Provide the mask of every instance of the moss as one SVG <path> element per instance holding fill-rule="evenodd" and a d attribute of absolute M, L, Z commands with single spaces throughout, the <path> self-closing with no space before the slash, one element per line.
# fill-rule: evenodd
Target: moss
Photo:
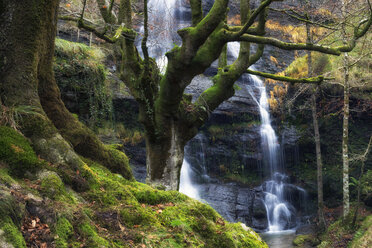
<path fill-rule="evenodd" d="M 307 244 L 311 246 L 315 246 L 319 244 L 319 242 L 317 238 L 311 235 L 297 235 L 293 241 L 293 245 L 296 246 L 301 247 L 305 247 Z"/>
<path fill-rule="evenodd" d="M 58 175 L 57 173 L 49 171 L 44 171 L 38 176 L 41 180 L 40 190 L 43 195 L 53 200 L 68 202 L 73 202 L 74 200 L 72 196 L 68 194 L 65 188 L 65 186 L 61 179 Z"/>
<path fill-rule="evenodd" d="M 56 224 L 55 230 L 56 236 L 57 234 L 56 243 L 56 247 L 59 248 L 65 248 L 69 247 L 68 245 L 68 241 L 72 236 L 74 232 L 73 226 L 71 224 L 66 218 L 62 217 L 60 218 L 59 218 Z"/>
<path fill-rule="evenodd" d="M 129 160 L 127 156 L 122 152 L 117 150 L 116 149 L 109 146 L 106 146 L 109 156 L 111 159 L 109 167 L 109 169 L 113 171 L 114 172 L 119 173 L 128 179 L 132 179 L 133 177 L 131 169 L 129 164 Z"/>
<path fill-rule="evenodd" d="M 9 165 L 10 170 L 11 174 L 18 176 L 23 176 L 27 171 L 34 172 L 42 166 L 43 162 L 39 160 L 31 146 L 29 141 L 19 133 L 13 129 L 5 126 L 0 126 L 0 161 L 2 161 Z"/>
<path fill-rule="evenodd" d="M 153 205 L 164 203 L 173 202 L 173 203 L 178 202 L 184 201 L 188 198 L 186 196 L 176 191 L 167 191 L 155 189 L 147 185 L 140 183 L 135 182 L 130 185 L 134 186 L 129 188 L 138 201 L 138 202 Z"/>
<path fill-rule="evenodd" d="M 366 217 L 361 224 L 360 228 L 357 230 L 349 247 L 352 248 L 367 247 L 371 247 L 372 243 L 372 215 L 370 215 Z"/>
<path fill-rule="evenodd" d="M 8 168 L 5 168 L 5 165 L 3 169 L 1 165 L 0 166 L 0 183 L 5 184 L 7 186 L 9 186 L 15 184 L 16 182 L 9 174 Z"/>
<path fill-rule="evenodd" d="M 26 244 L 21 232 L 20 232 L 19 228 L 15 225 L 10 217 L 7 216 L 1 220 L 0 221 L 0 230 L 3 230 L 6 241 L 13 245 L 14 247 L 21 248 L 26 248 Z"/>
<path fill-rule="evenodd" d="M 143 225 L 153 225 L 153 227 L 158 226 L 159 226 L 159 224 L 156 219 L 155 214 L 151 209 L 140 205 L 138 204 L 134 206 L 132 205 L 124 206 L 122 210 L 120 210 L 120 215 L 121 219 L 123 222 L 127 227 L 131 227 Z"/>
<path fill-rule="evenodd" d="M 70 42 L 65 40 L 56 39 L 56 47 L 55 51 L 56 59 L 54 65 L 54 69 L 57 83 L 62 93 L 62 98 L 67 104 L 70 111 L 78 114 L 81 120 L 85 122 L 89 126 L 93 128 L 101 126 L 104 119 L 112 119 L 112 106 L 111 95 L 106 84 L 106 70 L 103 63 L 105 58 L 104 54 L 99 48 L 87 46 L 81 43 Z M 66 96 L 68 92 L 74 92 L 76 95 L 74 104 L 71 103 L 71 97 Z"/>
<path fill-rule="evenodd" d="M 86 239 L 86 243 L 87 247 L 95 248 L 110 247 L 111 247 L 108 241 L 98 235 L 95 227 L 94 227 L 87 222 L 86 222 L 82 224 L 81 224 L 78 229 L 82 237 Z"/>

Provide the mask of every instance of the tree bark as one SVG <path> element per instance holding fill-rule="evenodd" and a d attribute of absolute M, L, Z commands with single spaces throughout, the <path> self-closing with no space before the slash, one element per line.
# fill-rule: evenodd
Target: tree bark
<path fill-rule="evenodd" d="M 350 208 L 349 197 L 349 162 L 348 145 L 348 141 L 349 135 L 348 137 L 349 123 L 349 98 L 350 90 L 349 79 L 348 56 L 349 55 L 345 54 L 344 59 L 344 105 L 343 112 L 344 110 L 343 117 L 343 131 L 342 148 L 343 170 L 343 217 L 345 218 L 349 213 Z"/>
<path fill-rule="evenodd" d="M 164 136 L 156 141 L 152 140 L 147 137 L 146 142 L 146 146 L 147 158 L 146 162 L 147 166 L 147 177 L 146 179 L 147 183 L 156 187 L 165 187 L 166 190 L 178 190 L 179 186 L 180 174 L 184 156 L 184 150 L 185 144 L 184 133 L 179 129 L 179 125 L 174 121 L 172 121 L 168 127 L 168 135 Z"/>
<path fill-rule="evenodd" d="M 314 137 L 316 152 L 317 174 L 317 180 L 318 202 L 318 226 L 323 230 L 325 227 L 325 221 L 323 207 L 324 209 L 323 194 L 323 188 L 322 167 L 321 150 L 320 139 L 319 126 L 317 116 L 317 102 L 316 100 L 317 86 L 314 86 L 312 90 L 311 99 L 311 104 L 312 114 L 314 133 Z M 312 60 L 312 56 L 311 51 L 307 51 L 308 58 L 307 62 L 308 64 L 308 77 L 312 77 L 313 75 Z M 310 24 L 306 23 L 307 38 L 307 42 L 310 43 L 312 42 L 311 29 Z"/>
<path fill-rule="evenodd" d="M 0 89 L 0 97 L 3 104 L 9 108 L 13 108 L 21 118 L 17 120 L 21 132 L 30 139 L 36 152 L 43 158 L 57 165 L 67 165 L 70 169 L 75 170 L 79 169 L 84 166 L 83 162 L 75 153 L 70 146 L 61 136 L 44 111 L 38 93 L 38 86 L 41 80 L 47 77 L 47 69 L 44 69 L 46 57 L 53 56 L 54 40 L 56 29 L 57 13 L 59 0 L 41 1 L 42 0 L 27 1 L 9 0 L 11 1 L 1 2 L 0 15 L 1 30 L 0 35 L 0 76 L 1 80 Z"/>
<path fill-rule="evenodd" d="M 113 151 L 107 150 L 91 131 L 74 118 L 65 107 L 60 97 L 60 93 L 55 81 L 52 66 L 53 66 L 54 46 L 58 13 L 59 0 L 46 1 L 38 0 L 27 1 L 12 0 L 1 3 L 0 14 L 1 31 L 0 36 L 0 76 L 1 80 L 0 91 L 0 98 L 5 106 L 18 110 L 22 117 L 19 121 L 20 129 L 24 135 L 31 139 L 34 149 L 45 159 L 53 163 L 66 165 L 71 170 L 77 170 L 85 165 L 69 144 L 70 142 L 76 151 L 87 157 L 101 162 L 105 165 L 110 165 L 110 161 L 114 161 L 112 169 L 117 172 L 121 172 L 125 178 L 131 179 L 132 175 L 129 166 L 115 156 Z"/>
<path fill-rule="evenodd" d="M 349 96 L 350 92 L 349 71 L 349 61 L 348 54 L 346 51 L 344 54 L 343 66 L 344 74 L 344 96 L 343 119 L 343 131 L 342 148 L 343 170 L 342 169 L 343 175 L 343 218 L 345 219 L 349 213 L 350 209 L 349 196 L 349 156 L 348 152 L 349 116 Z M 342 25 L 342 39 L 344 44 L 347 44 L 348 40 L 346 30 L 346 22 L 347 6 L 347 2 L 343 0 L 342 5 L 342 14 L 344 18 L 344 21 Z"/>

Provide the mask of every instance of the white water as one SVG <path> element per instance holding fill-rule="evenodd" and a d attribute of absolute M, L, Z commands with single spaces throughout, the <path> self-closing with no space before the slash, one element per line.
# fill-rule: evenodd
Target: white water
<path fill-rule="evenodd" d="M 276 232 L 288 229 L 288 225 L 294 215 L 293 211 L 294 207 L 284 200 L 287 176 L 283 172 L 283 164 L 280 152 L 280 146 L 276 135 L 271 125 L 266 89 L 262 81 L 257 76 L 251 76 L 253 82 L 253 86 L 247 86 L 248 91 L 256 102 L 259 108 L 261 119 L 261 126 L 260 130 L 264 159 L 264 163 L 268 169 L 269 180 L 263 183 L 262 187 L 265 195 L 264 200 L 268 218 L 268 232 Z M 148 4 L 149 12 L 149 37 L 148 41 L 149 55 L 155 58 L 158 65 L 164 73 L 167 63 L 167 59 L 165 53 L 171 49 L 177 41 L 174 37 L 177 26 L 175 15 L 175 11 L 179 0 L 149 0 Z M 193 171 L 188 161 L 184 159 L 181 171 L 180 186 L 180 192 L 199 200 L 201 199 L 198 187 L 195 183 L 197 173 Z M 232 42 L 228 44 L 229 57 L 238 58 L 240 44 L 237 42 Z M 205 148 L 202 147 L 201 155 L 202 163 L 202 171 L 198 173 L 206 176 L 205 165 Z M 202 138 L 200 141 L 203 146 L 204 143 Z"/>
<path fill-rule="evenodd" d="M 176 21 L 175 13 L 179 0 L 148 0 L 149 17 L 148 24 L 149 34 L 147 44 L 149 56 L 155 58 L 158 65 L 162 73 L 164 73 L 168 62 L 165 53 L 171 49 L 177 41 L 175 37 L 176 31 L 179 25 Z M 179 191 L 195 199 L 201 200 L 197 187 L 193 181 L 196 174 L 192 169 L 189 163 L 186 159 L 184 159 L 181 171 Z M 145 32 L 143 26 L 140 31 L 141 33 Z M 141 50 L 140 44 L 137 49 Z"/>
<path fill-rule="evenodd" d="M 148 23 L 149 35 L 147 44 L 148 48 L 149 56 L 155 58 L 160 70 L 164 73 L 168 62 L 165 53 L 170 50 L 175 45 L 176 41 L 174 37 L 177 26 L 175 15 L 176 5 L 179 0 L 149 0 L 148 3 Z M 143 26 L 141 29 L 141 33 L 143 33 Z"/>
<path fill-rule="evenodd" d="M 182 194 L 183 193 L 192 198 L 199 200 L 201 199 L 196 185 L 193 183 L 191 178 L 195 175 L 193 172 L 191 167 L 189 163 L 184 159 L 183 164 L 181 169 L 181 173 L 179 190 Z"/>
<path fill-rule="evenodd" d="M 256 76 L 252 75 L 251 77 L 254 83 L 253 86 L 259 91 L 259 100 L 258 102 L 255 96 L 253 88 L 248 89 L 251 95 L 257 102 L 259 107 L 261 120 L 261 125 L 260 129 L 262 150 L 264 157 L 264 164 L 268 171 L 270 178 L 269 180 L 264 182 L 262 186 L 265 193 L 264 204 L 266 208 L 268 219 L 268 232 L 277 232 L 289 229 L 289 224 L 294 214 L 289 209 L 294 209 L 292 205 L 285 200 L 285 194 L 286 182 L 288 178 L 283 172 L 283 164 L 280 152 L 280 146 L 274 130 L 271 125 L 271 121 L 269 111 L 269 106 L 267 96 L 266 89 L 262 81 Z"/>

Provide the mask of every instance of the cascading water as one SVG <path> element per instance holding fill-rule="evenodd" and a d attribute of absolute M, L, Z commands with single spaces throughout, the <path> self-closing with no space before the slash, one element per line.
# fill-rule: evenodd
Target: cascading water
<path fill-rule="evenodd" d="M 148 23 L 149 31 L 148 44 L 147 42 L 149 56 L 154 57 L 162 73 L 164 73 L 167 65 L 167 59 L 165 55 L 167 51 L 171 50 L 173 46 L 179 42 L 179 38 L 177 36 L 175 31 L 181 26 L 183 22 L 187 23 L 188 22 L 182 19 L 182 15 L 178 16 L 179 20 L 176 20 L 176 15 L 177 5 L 179 4 L 179 0 L 149 0 L 148 4 L 149 14 L 149 19 Z M 196 173 L 192 169 L 188 161 L 184 159 L 181 171 L 180 182 L 180 187 L 179 191 L 195 199 L 200 199 L 200 196 L 197 187 L 193 181 Z M 138 49 L 141 50 L 139 42 Z M 143 26 L 140 31 L 143 32 Z"/>
<path fill-rule="evenodd" d="M 256 76 L 252 75 L 251 77 L 253 81 L 253 87 L 248 85 L 248 91 L 257 103 L 259 107 L 261 122 L 260 130 L 262 151 L 264 155 L 264 164 L 270 178 L 270 179 L 262 184 L 262 188 L 264 192 L 264 202 L 268 218 L 268 232 L 276 232 L 289 229 L 295 215 L 295 208 L 288 202 L 286 198 L 289 193 L 285 190 L 289 188 L 289 184 L 287 184 L 288 178 L 284 173 L 284 165 L 280 149 L 280 146 L 276 135 L 271 125 L 266 89 L 262 81 Z M 254 90 L 258 90 L 259 100 L 258 102 Z M 297 190 L 304 191 L 304 190 L 295 186 Z"/>
<path fill-rule="evenodd" d="M 164 72 L 167 64 L 167 59 L 165 53 L 170 50 L 177 42 L 177 38 L 175 35 L 175 31 L 178 27 L 175 16 L 178 0 L 148 0 L 149 19 L 148 21 L 149 35 L 147 44 L 148 48 L 149 56 L 155 58 L 158 65 L 161 71 Z M 141 29 L 141 33 L 143 33 L 143 26 Z"/>
<path fill-rule="evenodd" d="M 293 185 L 287 183 L 288 177 L 284 174 L 284 170 L 280 147 L 276 134 L 271 125 L 266 89 L 261 80 L 255 76 L 251 76 L 251 81 L 253 81 L 253 85 L 245 86 L 248 91 L 259 108 L 261 119 L 261 124 L 260 131 L 263 154 L 264 154 L 263 163 L 267 169 L 266 174 L 270 179 L 261 185 L 264 193 L 263 201 L 266 209 L 268 221 L 268 232 L 274 232 L 288 229 L 292 227 L 296 209 L 289 203 L 291 196 L 287 189 L 293 189 L 299 192 L 304 192 L 304 190 Z M 164 72 L 167 64 L 167 60 L 165 56 L 165 52 L 169 51 L 174 45 L 180 42 L 175 31 L 183 25 L 189 23 L 190 20 L 185 20 L 182 15 L 177 12 L 177 7 L 180 3 L 180 0 L 149 0 L 148 4 L 149 12 L 149 31 L 148 48 L 150 56 L 155 58 L 162 72 Z M 181 170 L 180 187 L 180 191 L 193 198 L 201 200 L 201 195 L 205 195 L 208 190 L 218 188 L 219 184 L 215 182 L 207 176 L 205 166 L 205 151 L 206 137 L 199 135 L 194 139 L 198 140 L 201 151 L 192 151 L 190 152 L 185 149 L 185 159 Z M 239 42 L 228 43 L 228 58 L 229 64 L 238 57 L 239 47 Z M 196 157 L 198 166 L 194 165 L 195 161 L 191 159 Z M 211 196 L 205 196 L 210 200 Z"/>

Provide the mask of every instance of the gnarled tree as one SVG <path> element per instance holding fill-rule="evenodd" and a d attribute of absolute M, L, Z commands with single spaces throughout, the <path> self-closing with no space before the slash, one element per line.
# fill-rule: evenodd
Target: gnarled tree
<path fill-rule="evenodd" d="M 92 132 L 75 118 L 66 108 L 61 99 L 59 90 L 54 77 L 53 66 L 54 46 L 58 16 L 59 0 L 33 0 L 27 1 L 9 0 L 0 2 L 0 99 L 5 109 L 10 109 L 12 113 L 17 112 L 18 120 L 18 127 L 22 133 L 30 139 L 36 152 L 43 158 L 53 163 L 57 166 L 68 168 L 68 170 L 60 170 L 73 172 L 70 179 L 75 181 L 79 186 L 84 180 L 81 175 L 75 174 L 77 170 L 82 171 L 86 165 L 75 152 L 98 161 L 129 179 L 133 179 L 126 156 L 104 146 Z M 6 115 L 6 111 L 2 111 L 0 115 Z"/>
<path fill-rule="evenodd" d="M 354 30 L 354 34 L 347 44 L 333 47 L 307 43 L 292 43 L 265 36 L 265 26 L 268 8 L 272 3 L 279 0 L 263 0 L 256 9 L 251 9 L 249 0 L 240 0 L 240 6 L 241 26 L 231 26 L 227 24 L 226 19 L 229 0 L 216 0 L 208 13 L 203 15 L 201 0 L 191 0 L 192 26 L 177 31 L 182 40 L 182 46 L 176 46 L 167 53 L 168 63 L 164 74 L 160 74 L 156 64 L 148 55 L 146 44 L 148 34 L 147 23 L 147 1 L 144 1 L 145 11 L 144 20 L 145 34 L 142 42 L 143 58 L 139 56 L 135 43 L 136 32 L 132 29 L 131 0 L 121 0 L 117 16 L 110 7 L 108 13 L 106 8 L 101 8 L 101 13 L 107 24 L 116 24 L 118 28 L 115 33 L 100 32 L 92 26 L 87 24 L 82 17 L 78 19 L 79 26 L 93 32 L 99 37 L 111 43 L 119 44 L 121 51 L 121 61 L 120 76 L 140 105 L 140 120 L 144 126 L 146 131 L 147 165 L 147 182 L 156 185 L 162 185 L 169 189 L 178 189 L 181 165 L 183 160 L 183 152 L 186 142 L 196 135 L 198 130 L 208 118 L 211 112 L 223 102 L 234 95 L 234 84 L 242 74 L 247 73 L 295 83 L 319 83 L 325 78 L 321 76 L 309 78 L 298 79 L 274 75 L 256 71 L 248 70 L 249 66 L 253 65 L 261 58 L 265 45 L 269 45 L 287 50 L 303 50 L 316 51 L 328 54 L 339 55 L 343 52 L 351 51 L 354 47 L 357 40 L 367 32 L 372 22 L 371 13 L 368 13 L 368 20 L 363 22 Z M 190 98 L 183 91 L 191 82 L 194 77 L 204 72 L 217 58 L 220 58 L 219 69 L 217 73 L 213 78 L 213 86 L 203 92 L 194 103 Z M 224 48 L 227 42 L 240 41 L 241 45 L 239 55 L 235 62 L 230 65 L 226 64 Z M 257 45 L 257 49 L 251 49 L 253 44 Z M 63 19 L 74 19 L 68 17 Z"/>

